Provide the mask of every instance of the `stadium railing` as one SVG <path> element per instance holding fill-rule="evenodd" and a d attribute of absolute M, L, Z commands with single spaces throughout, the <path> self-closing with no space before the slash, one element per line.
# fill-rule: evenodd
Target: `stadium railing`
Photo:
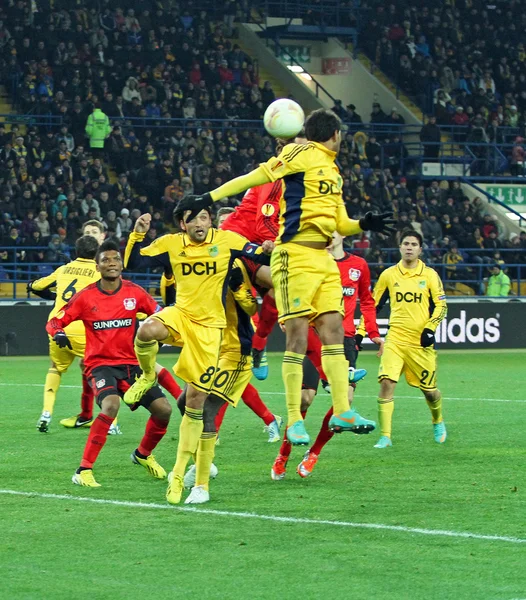
<path fill-rule="evenodd" d="M 461 249 L 467 256 L 466 261 L 452 265 L 443 262 L 443 250 L 428 249 L 425 254 L 427 264 L 437 270 L 443 281 L 447 291 L 457 291 L 457 283 L 471 288 L 463 291 L 469 295 L 484 296 L 484 282 L 490 276 L 489 269 L 495 261 L 492 257 L 493 251 L 477 249 Z M 0 300 L 27 300 L 29 296 L 26 289 L 28 282 L 48 275 L 68 259 L 44 263 L 25 260 L 29 253 L 39 251 L 48 251 L 47 247 L 35 248 L 11 247 L 0 247 L 0 254 L 8 253 L 7 260 L 0 263 Z M 514 284 L 512 297 L 526 297 L 526 264 L 514 263 L 502 265 Z M 154 294 L 158 295 L 161 272 L 156 270 L 146 270 L 142 272 L 125 272 L 125 278 L 132 280 Z M 400 252 L 395 248 L 382 250 L 386 258 L 384 263 L 368 262 L 374 283 L 380 271 L 398 262 Z M 515 255 L 521 250 L 501 249 L 503 257 Z M 371 251 L 357 248 L 352 251 L 365 257 Z M 478 260 L 484 262 L 475 262 L 474 256 L 480 256 Z M 457 292 L 462 295 L 462 289 Z"/>

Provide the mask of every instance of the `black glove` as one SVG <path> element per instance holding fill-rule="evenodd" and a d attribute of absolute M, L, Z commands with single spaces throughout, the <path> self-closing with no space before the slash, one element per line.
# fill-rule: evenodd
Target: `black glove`
<path fill-rule="evenodd" d="M 59 331 L 54 335 L 53 339 L 57 345 L 61 348 L 67 348 L 72 349 L 72 347 L 71 343 L 69 339 L 64 331 Z"/>
<path fill-rule="evenodd" d="M 229 286 L 232 291 L 237 291 L 244 282 L 243 272 L 240 267 L 234 267 L 231 271 L 229 282 Z"/>
<path fill-rule="evenodd" d="M 396 229 L 392 226 L 397 222 L 393 217 L 393 213 L 392 211 L 379 214 L 373 213 L 369 211 L 359 221 L 360 228 L 365 231 L 369 230 L 375 232 L 381 233 L 388 235 L 392 233 L 396 233 Z"/>
<path fill-rule="evenodd" d="M 422 332 L 420 340 L 421 346 L 425 348 L 426 347 L 432 346 L 435 342 L 435 332 L 428 328 L 424 328 Z"/>
<path fill-rule="evenodd" d="M 363 350 L 362 343 L 364 336 L 360 334 L 355 334 L 354 338 L 355 340 L 356 348 L 358 351 L 362 351 Z"/>
<path fill-rule="evenodd" d="M 173 213 L 175 214 L 189 210 L 192 212 L 185 219 L 185 223 L 190 221 L 196 217 L 202 210 L 211 206 L 213 203 L 211 196 L 208 192 L 200 196 L 191 195 L 179 201 Z"/>

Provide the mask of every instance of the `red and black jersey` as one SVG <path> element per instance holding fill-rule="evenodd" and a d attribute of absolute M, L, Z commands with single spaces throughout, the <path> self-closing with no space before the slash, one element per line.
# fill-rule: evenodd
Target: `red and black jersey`
<path fill-rule="evenodd" d="M 134 340 L 136 328 L 136 316 L 139 311 L 150 315 L 160 309 L 157 303 L 142 287 L 123 279 L 118 289 L 113 292 L 104 291 L 100 286 L 100 281 L 88 286 L 73 296 L 57 315 L 47 323 L 46 330 L 52 336 L 76 319 L 84 322 L 86 334 L 86 348 L 84 360 L 88 377 L 93 368 L 114 365 L 138 365 L 134 349 Z"/>
<path fill-rule="evenodd" d="M 370 290 L 371 284 L 370 270 L 365 260 L 358 256 L 346 252 L 344 257 L 336 261 L 341 275 L 345 311 L 344 324 L 345 337 L 351 337 L 355 335 L 356 329 L 354 322 L 354 317 L 358 298 L 360 302 L 360 310 L 364 317 L 366 330 L 370 339 L 380 336 L 376 322 L 376 312 L 375 303 Z"/>
<path fill-rule="evenodd" d="M 232 231 L 244 236 L 251 242 L 261 245 L 266 240 L 275 241 L 279 231 L 279 202 L 282 195 L 282 181 L 278 180 L 255 187 L 248 190 L 241 203 L 234 212 L 227 217 L 222 225 L 221 229 Z"/>

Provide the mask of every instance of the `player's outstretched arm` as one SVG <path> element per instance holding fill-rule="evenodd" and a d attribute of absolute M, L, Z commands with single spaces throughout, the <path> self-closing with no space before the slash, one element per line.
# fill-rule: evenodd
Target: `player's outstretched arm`
<path fill-rule="evenodd" d="M 56 293 L 51 291 L 51 288 L 56 286 L 58 271 L 63 268 L 59 266 L 54 272 L 47 276 L 40 278 L 28 283 L 27 288 L 27 293 L 32 293 L 46 300 L 55 300 L 56 296 Z"/>
<path fill-rule="evenodd" d="M 233 196 L 245 191 L 250 188 L 272 181 L 261 167 L 258 168 L 245 175 L 236 178 L 229 181 L 212 191 L 199 196 L 188 196 L 179 202 L 176 210 L 190 210 L 191 212 L 185 219 L 186 222 L 191 221 L 200 211 L 209 207 L 216 201 L 220 200 L 226 197 Z"/>
<path fill-rule="evenodd" d="M 134 269 L 163 267 L 165 271 L 171 272 L 171 266 L 168 252 L 166 248 L 166 244 L 165 235 L 148 245 L 144 240 L 146 234 L 150 227 L 151 215 L 147 213 L 140 216 L 137 220 L 134 227 L 134 231 L 130 233 L 125 250 L 124 263 L 125 268 L 134 270 Z"/>

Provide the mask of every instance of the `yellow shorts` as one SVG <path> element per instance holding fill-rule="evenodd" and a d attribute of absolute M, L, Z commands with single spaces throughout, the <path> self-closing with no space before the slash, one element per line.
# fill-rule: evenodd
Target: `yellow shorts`
<path fill-rule="evenodd" d="M 86 342 L 85 331 L 83 323 L 79 321 L 75 321 L 69 325 L 64 330 L 72 346 L 72 349 L 66 348 L 60 348 L 49 336 L 49 353 L 50 359 L 56 367 L 58 372 L 62 373 L 66 372 L 76 357 L 83 358 L 85 352 Z"/>
<path fill-rule="evenodd" d="M 213 378 L 213 384 L 209 392 L 216 395 L 236 407 L 250 380 L 252 375 L 252 357 L 233 352 L 221 354 L 219 361 L 218 366 Z"/>
<path fill-rule="evenodd" d="M 271 255 L 271 274 L 280 321 L 298 317 L 307 317 L 312 321 L 322 314 L 329 312 L 339 312 L 344 315 L 341 278 L 339 270 L 333 257 L 324 249 L 315 249 L 289 242 L 277 246 Z"/>
<path fill-rule="evenodd" d="M 384 351 L 380 361 L 379 373 L 378 378 L 380 382 L 383 379 L 389 379 L 393 381 L 398 382 L 400 375 L 403 373 L 408 384 L 414 387 L 417 387 L 424 391 L 431 391 L 437 389 L 437 367 L 436 352 L 433 347 L 422 348 L 407 346 L 403 346 L 392 343 L 387 340 L 384 347 Z"/>
<path fill-rule="evenodd" d="M 179 358 L 174 368 L 175 374 L 187 383 L 204 392 L 209 392 L 213 382 L 213 375 L 216 371 L 218 363 L 223 330 L 219 328 L 207 327 L 192 321 L 175 305 L 165 308 L 151 317 L 159 320 L 170 330 L 170 337 L 162 342 L 182 348 Z"/>

